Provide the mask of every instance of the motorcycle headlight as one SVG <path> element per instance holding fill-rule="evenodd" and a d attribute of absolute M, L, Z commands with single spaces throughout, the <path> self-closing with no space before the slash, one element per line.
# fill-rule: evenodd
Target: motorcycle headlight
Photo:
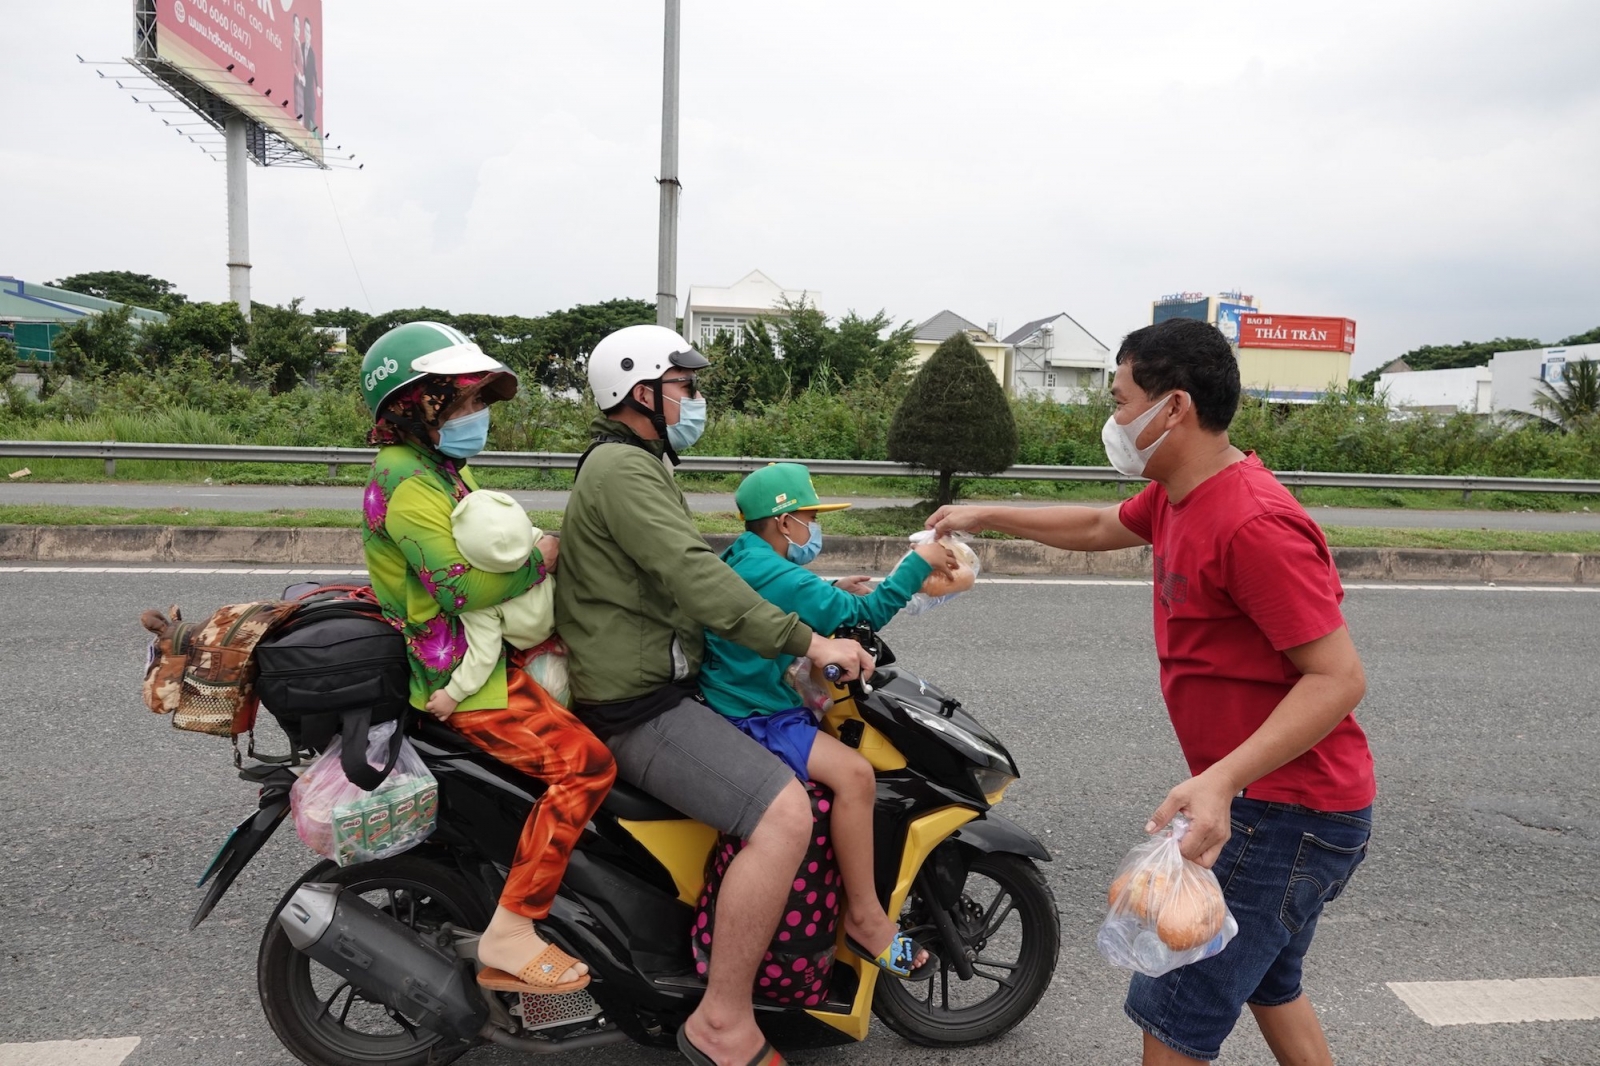
<path fill-rule="evenodd" d="M 897 701 L 910 718 L 930 729 L 953 739 L 972 752 L 996 762 L 1009 763 L 1009 757 L 1004 751 L 958 724 L 939 715 L 902 701 Z"/>
<path fill-rule="evenodd" d="M 991 806 L 999 803 L 1003 797 L 1005 790 L 1018 778 L 1003 771 L 985 767 L 972 770 L 975 784 Z"/>

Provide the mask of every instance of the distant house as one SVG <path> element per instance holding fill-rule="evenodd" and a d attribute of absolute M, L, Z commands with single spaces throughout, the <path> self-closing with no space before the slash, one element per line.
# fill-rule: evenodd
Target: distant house
<path fill-rule="evenodd" d="M 727 332 L 739 337 L 749 322 L 758 317 L 771 319 L 788 317 L 784 305 L 808 304 L 820 309 L 820 292 L 801 289 L 785 289 L 759 270 L 753 271 L 726 288 L 691 284 L 683 316 L 684 334 L 692 343 L 702 347 L 710 344 L 719 332 Z"/>
<path fill-rule="evenodd" d="M 1011 392 L 1018 397 L 1031 396 L 1066 403 L 1081 402 L 1093 391 L 1107 388 L 1114 369 L 1110 350 L 1069 315 L 1064 312 L 1031 321 L 1011 333 L 1002 341 L 1012 348 Z"/>
<path fill-rule="evenodd" d="M 56 335 L 74 322 L 102 311 L 130 306 L 66 290 L 24 281 L 11 276 L 0 276 L 0 332 L 10 334 L 18 349 L 18 359 L 22 361 L 49 362 L 53 360 L 53 343 Z M 133 321 L 164 322 L 168 318 L 163 312 L 131 306 Z"/>
<path fill-rule="evenodd" d="M 916 326 L 913 335 L 914 353 L 909 363 L 914 367 L 926 362 L 941 343 L 958 332 L 966 333 L 1003 388 L 1009 389 L 1011 372 L 1011 350 L 1009 345 L 995 337 L 991 330 L 982 328 L 949 310 L 944 310 Z"/>

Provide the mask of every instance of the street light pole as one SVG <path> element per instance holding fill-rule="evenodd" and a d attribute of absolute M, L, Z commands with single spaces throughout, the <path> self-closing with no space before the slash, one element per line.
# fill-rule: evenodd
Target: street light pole
<path fill-rule="evenodd" d="M 246 118 L 234 112 L 224 122 L 226 153 L 229 299 L 237 304 L 245 320 L 249 322 L 251 315 L 250 271 L 247 182 L 248 160 L 246 141 Z"/>
<path fill-rule="evenodd" d="M 660 216 L 658 242 L 658 286 L 656 306 L 656 323 L 671 329 L 676 327 L 676 265 L 678 202 L 681 188 L 678 178 L 679 13 L 681 0 L 665 0 L 664 62 L 661 172 L 658 182 L 660 189 Z"/>

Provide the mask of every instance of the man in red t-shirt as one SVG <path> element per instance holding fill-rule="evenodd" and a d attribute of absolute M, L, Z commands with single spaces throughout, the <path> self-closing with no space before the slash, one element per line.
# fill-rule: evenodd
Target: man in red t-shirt
<path fill-rule="evenodd" d="M 1135 974 L 1124 1010 L 1144 1031 L 1144 1066 L 1214 1060 L 1246 1003 L 1279 1063 L 1332 1064 L 1332 1057 L 1315 1011 L 1301 990 L 1301 967 L 1323 905 L 1338 895 L 1367 851 L 1376 779 L 1366 738 L 1352 714 L 1365 692 L 1365 674 L 1340 610 L 1343 589 L 1320 528 L 1254 456 L 1232 446 L 1227 433 L 1241 394 L 1237 361 L 1220 331 L 1200 321 L 1172 320 L 1130 333 L 1119 350 L 1112 393 L 1116 408 L 1101 434 L 1113 467 L 1153 483 L 1119 507 L 944 506 L 927 523 L 938 532 L 994 530 L 1068 550 L 1107 550 L 1152 545 L 1155 637 L 1164 700 L 1192 776 L 1169 791 L 1145 827 L 1154 833 L 1182 811 L 1193 823 L 1180 845 L 1185 856 L 1215 870 L 1241 932 L 1220 954 L 1154 979 Z"/>

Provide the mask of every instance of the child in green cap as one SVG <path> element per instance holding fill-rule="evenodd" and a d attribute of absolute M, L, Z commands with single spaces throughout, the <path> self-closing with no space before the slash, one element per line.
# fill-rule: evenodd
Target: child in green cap
<path fill-rule="evenodd" d="M 767 658 L 707 631 L 706 660 L 700 671 L 701 690 L 713 709 L 782 759 L 802 782 L 813 779 L 834 791 L 832 831 L 846 898 L 845 928 L 850 948 L 896 977 L 924 979 L 937 960 L 901 931 L 879 903 L 874 886 L 872 820 L 875 797 L 874 769 L 861 754 L 819 730 L 816 718 L 784 679 L 794 656 Z M 734 496 L 747 530 L 721 556 L 762 597 L 824 635 L 863 622 L 879 629 L 910 601 L 933 571 L 955 569 L 954 555 L 937 542 L 919 546 L 875 589 L 860 595 L 844 590 L 804 568 L 819 555 L 823 543 L 817 514 L 849 507 L 849 503 L 823 504 L 818 499 L 808 470 L 800 464 L 777 462 L 746 476 Z"/>

